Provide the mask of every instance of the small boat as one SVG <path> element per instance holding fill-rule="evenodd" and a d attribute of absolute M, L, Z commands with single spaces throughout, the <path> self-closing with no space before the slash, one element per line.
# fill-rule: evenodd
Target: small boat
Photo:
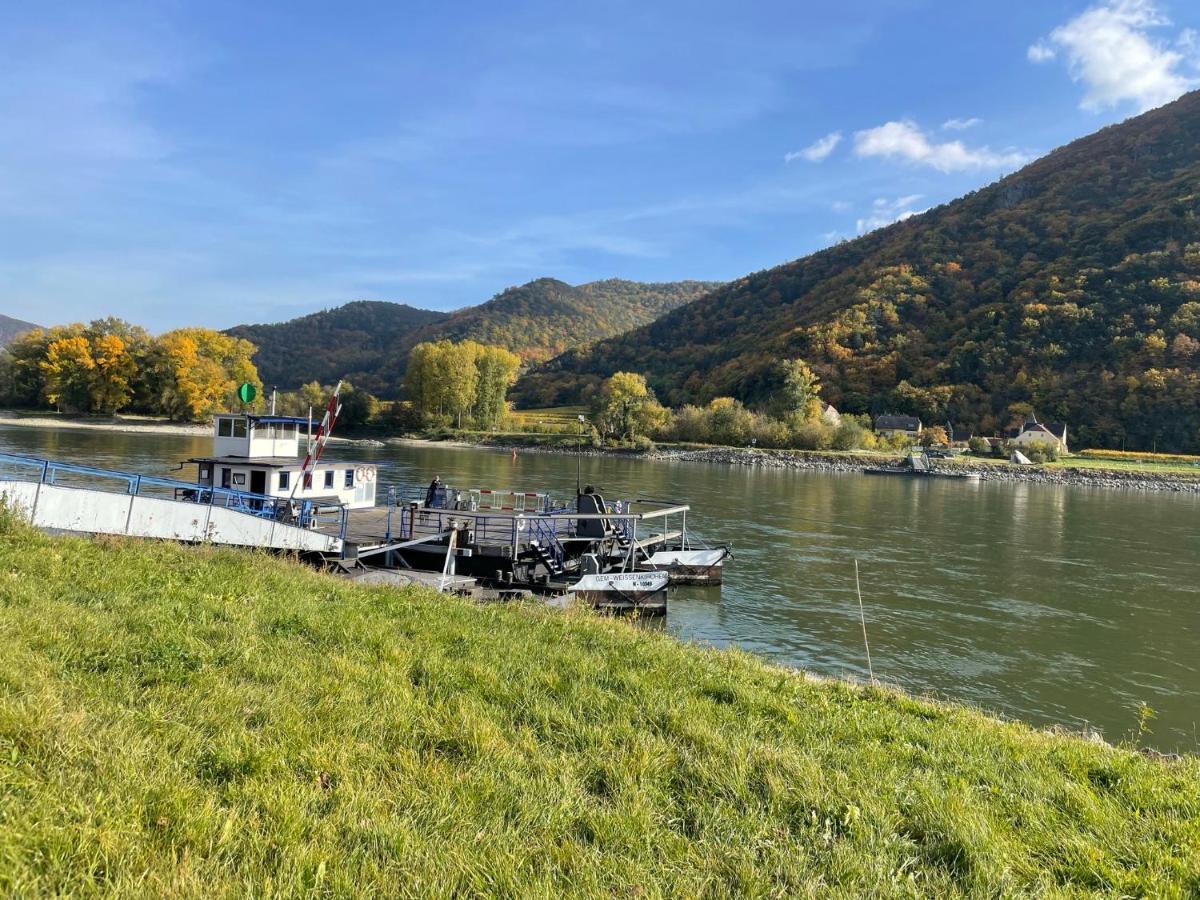
<path fill-rule="evenodd" d="M 911 453 L 901 465 L 869 467 L 863 470 L 865 474 L 878 475 L 892 475 L 925 478 L 937 478 L 976 481 L 980 478 L 979 472 L 969 471 L 951 471 L 936 468 L 924 451 L 919 455 Z"/>
<path fill-rule="evenodd" d="M 729 547 L 718 547 L 709 549 L 695 549 L 661 550 L 648 556 L 639 567 L 644 571 L 666 571 L 672 584 L 720 585 L 722 581 L 723 564 L 730 555 Z"/>
<path fill-rule="evenodd" d="M 616 572 L 583 575 L 579 581 L 568 588 L 568 592 L 577 600 L 586 603 L 599 610 L 611 612 L 636 612 L 648 615 L 662 615 L 666 613 L 667 605 L 666 594 L 669 582 L 669 575 L 663 571 L 640 571 L 636 572 Z"/>

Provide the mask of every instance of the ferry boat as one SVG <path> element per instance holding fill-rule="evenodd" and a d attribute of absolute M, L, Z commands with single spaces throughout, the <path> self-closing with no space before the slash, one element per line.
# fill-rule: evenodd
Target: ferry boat
<path fill-rule="evenodd" d="M 40 528 L 225 544 L 291 552 L 349 575 L 389 568 L 443 589 L 534 592 L 574 598 L 604 609 L 659 614 L 666 612 L 666 588 L 672 580 L 717 584 L 729 548 L 694 548 L 687 530 L 688 505 L 674 502 L 609 500 L 590 486 L 568 499 L 556 499 L 545 492 L 451 487 L 436 479 L 426 490 L 380 489 L 378 467 L 370 461 L 324 460 L 323 452 L 340 410 L 337 390 L 315 434 L 305 418 L 239 412 L 214 417 L 212 453 L 187 460 L 196 467 L 193 483 L 0 453 L 0 493 Z"/>
<path fill-rule="evenodd" d="M 865 474 L 878 475 L 891 475 L 924 478 L 940 478 L 974 481 L 980 480 L 980 473 L 973 471 L 952 471 L 935 467 L 928 455 L 923 452 L 918 455 L 911 452 L 900 465 L 868 467 L 863 470 Z"/>

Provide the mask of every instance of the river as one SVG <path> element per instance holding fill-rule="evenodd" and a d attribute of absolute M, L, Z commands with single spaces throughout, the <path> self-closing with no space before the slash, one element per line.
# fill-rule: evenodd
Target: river
<path fill-rule="evenodd" d="M 1063 486 L 932 481 L 589 456 L 581 461 L 583 477 L 610 497 L 679 498 L 692 506 L 688 524 L 711 540 L 735 544 L 723 588 L 682 588 L 673 594 L 666 628 L 683 640 L 743 648 L 777 662 L 829 676 L 866 677 L 867 669 L 854 582 L 854 560 L 858 561 L 875 676 L 916 693 L 969 702 L 990 711 L 1040 724 L 1090 725 L 1115 742 L 1134 729 L 1143 702 L 1157 713 L 1143 741 L 1164 751 L 1200 750 L 1200 497 Z M 330 456 L 372 461 L 381 467 L 381 483 L 425 486 L 435 473 L 454 486 L 475 485 L 545 491 L 568 497 L 575 490 L 576 458 L 524 452 L 514 463 L 508 452 L 431 446 L 331 447 Z M 179 461 L 209 452 L 209 438 L 0 426 L 0 451 L 194 479 L 194 466 L 172 473 Z"/>

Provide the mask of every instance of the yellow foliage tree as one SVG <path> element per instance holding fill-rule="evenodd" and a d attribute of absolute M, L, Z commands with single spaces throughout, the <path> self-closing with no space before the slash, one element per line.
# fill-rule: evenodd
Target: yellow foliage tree
<path fill-rule="evenodd" d="M 131 398 L 131 382 L 137 371 L 136 363 L 128 351 L 124 341 L 116 334 L 102 334 L 92 340 L 91 354 L 94 364 L 90 389 L 91 408 L 99 412 L 111 414 L 128 404 Z"/>
<path fill-rule="evenodd" d="M 159 338 L 157 343 L 155 380 L 158 386 L 158 400 L 161 410 L 172 418 L 196 421 L 233 406 L 236 387 L 244 381 L 254 385 L 261 399 L 262 385 L 251 359 L 255 347 L 250 342 L 225 335 L 209 329 L 186 328 L 170 332 Z"/>
<path fill-rule="evenodd" d="M 92 379 L 95 365 L 88 340 L 81 336 L 59 338 L 48 344 L 45 357 L 39 365 L 44 377 L 44 390 L 47 401 L 61 410 L 76 411 L 85 411 L 90 408 Z"/>

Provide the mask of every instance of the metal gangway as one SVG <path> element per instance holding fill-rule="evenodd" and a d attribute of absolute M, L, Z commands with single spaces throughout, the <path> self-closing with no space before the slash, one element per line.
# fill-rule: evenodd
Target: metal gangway
<path fill-rule="evenodd" d="M 158 477 L 67 463 L 14 454 L 0 454 L 0 499 L 36 527 L 52 531 L 115 535 L 335 555 L 342 553 L 345 530 L 345 510 L 341 511 L 340 528 L 321 521 L 322 510 L 311 501 L 298 501 Z"/>

